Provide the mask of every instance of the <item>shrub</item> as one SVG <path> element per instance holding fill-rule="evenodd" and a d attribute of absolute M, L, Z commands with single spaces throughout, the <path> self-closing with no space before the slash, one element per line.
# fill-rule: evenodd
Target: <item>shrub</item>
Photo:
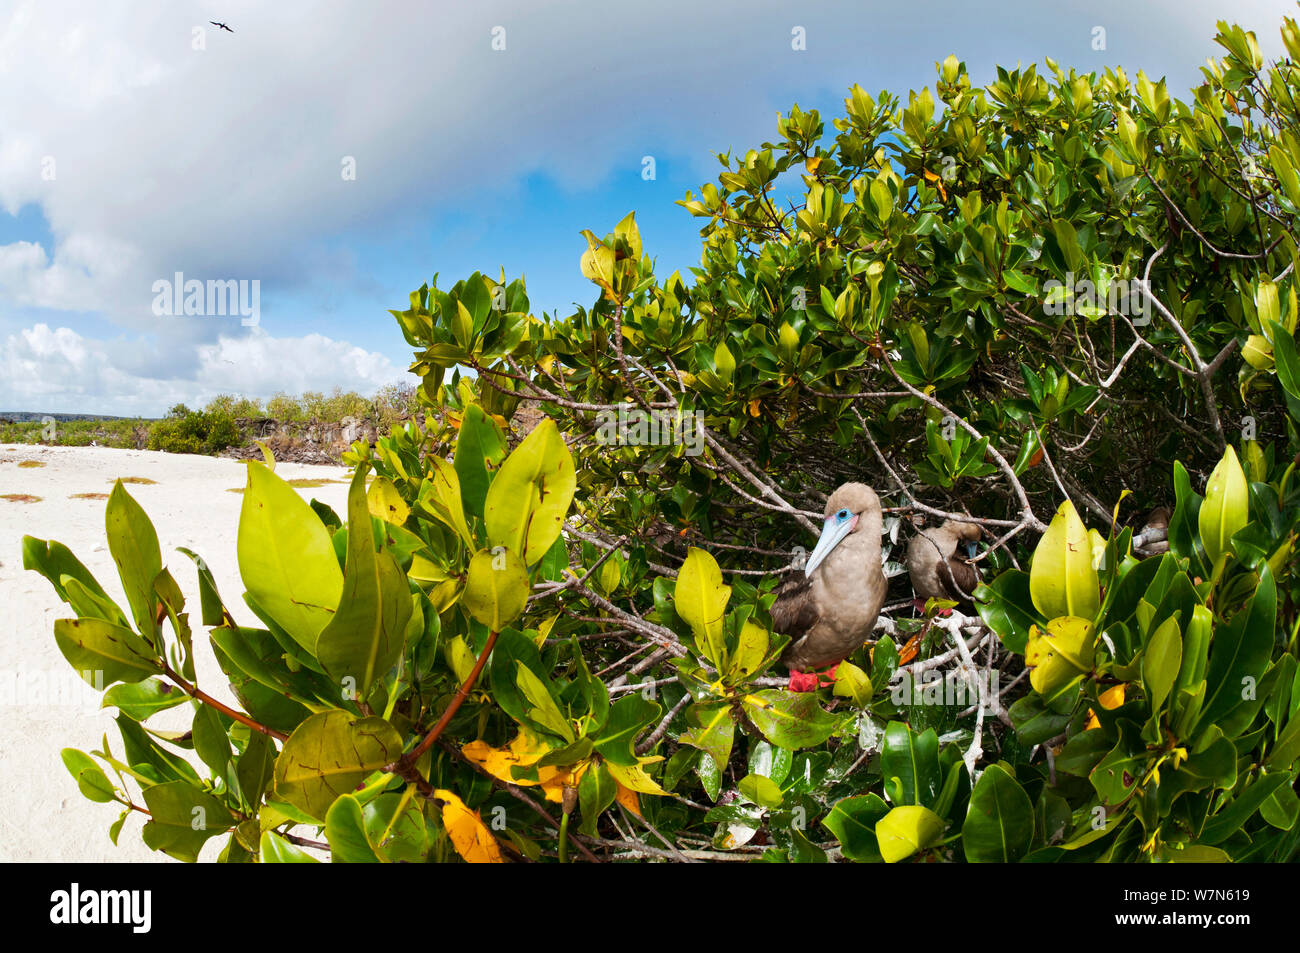
<path fill-rule="evenodd" d="M 412 347 L 430 430 L 411 423 L 354 452 L 346 521 L 251 463 L 237 543 L 245 600 L 264 627 L 236 627 L 200 558 L 201 621 L 242 708 L 220 705 L 195 685 L 191 629 L 145 513 L 118 485 L 106 520 L 129 608 L 118 607 L 63 546 L 25 538 L 24 565 L 45 575 L 79 618 L 56 622 L 56 642 L 74 668 L 103 672 L 126 752 L 65 750 L 63 759 L 86 796 L 132 808 L 131 776 L 151 813 L 144 841 L 185 860 L 220 835 L 223 860 L 297 861 L 323 835 L 335 860 L 576 859 L 729 855 L 780 862 L 1295 860 L 1300 844 L 1297 536 L 1300 532 L 1300 358 L 1296 349 L 1300 115 L 1282 91 L 1296 86 L 1300 30 L 1286 20 L 1287 59 L 1265 69 L 1252 35 L 1224 26 L 1217 40 L 1226 50 L 1188 105 L 1142 74 L 1009 71 L 977 90 L 955 57 L 941 63 L 935 92 L 873 98 L 855 86 L 829 139 L 819 114 L 796 109 L 778 122 L 778 142 L 747 152 L 683 205 L 706 222 L 695 283 L 656 276 L 631 214 L 603 238 L 586 231 L 582 269 L 599 298 L 567 319 L 533 317 L 523 283 L 474 274 L 446 289 L 422 286 L 394 316 Z M 886 503 L 886 558 L 896 560 L 901 517 L 971 512 L 987 532 L 976 615 L 896 612 L 820 692 L 790 693 L 775 676 L 786 636 L 772 630 L 773 590 L 839 482 L 870 481 Z M 195 765 L 139 726 L 155 709 L 192 703 Z M 1131 524 L 1157 502 L 1170 504 L 1167 553 L 1142 559 Z M 546 415 L 514 449 L 507 425 L 526 398 Z M 1100 304 L 1120 280 L 1151 315 Z M 797 178 L 803 189 L 786 212 L 777 186 Z"/>
<path fill-rule="evenodd" d="M 177 453 L 216 454 L 229 447 L 241 444 L 245 438 L 235 420 L 226 412 L 192 411 L 182 405 L 177 405 L 166 418 L 152 424 L 149 431 L 148 449 Z"/>
<path fill-rule="evenodd" d="M 264 415 L 260 400 L 226 394 L 216 396 L 204 407 L 208 413 L 237 419 L 259 418 Z"/>
<path fill-rule="evenodd" d="M 300 404 L 296 399 L 284 392 L 278 392 L 266 402 L 266 413 L 269 418 L 284 422 L 300 422 L 307 419 Z"/>

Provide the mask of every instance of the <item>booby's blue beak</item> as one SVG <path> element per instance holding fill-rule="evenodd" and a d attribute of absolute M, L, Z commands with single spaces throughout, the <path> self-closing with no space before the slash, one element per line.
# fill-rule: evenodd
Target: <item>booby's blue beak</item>
<path fill-rule="evenodd" d="M 973 559 L 975 558 L 978 552 L 978 547 L 977 542 L 968 540 L 964 542 L 964 547 L 966 551 L 968 558 Z"/>
<path fill-rule="evenodd" d="M 858 516 L 846 510 L 842 510 L 827 519 L 817 544 L 807 561 L 804 568 L 806 576 L 810 576 L 815 569 L 821 564 L 845 536 L 852 532 L 858 520 Z"/>

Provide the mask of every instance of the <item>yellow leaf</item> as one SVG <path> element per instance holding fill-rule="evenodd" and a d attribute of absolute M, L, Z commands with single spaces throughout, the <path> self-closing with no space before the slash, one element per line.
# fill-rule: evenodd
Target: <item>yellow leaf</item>
<path fill-rule="evenodd" d="M 636 792 L 616 782 L 617 787 L 616 798 L 616 802 L 620 804 L 638 817 L 642 816 L 639 804 L 639 798 Z"/>
<path fill-rule="evenodd" d="M 428 594 L 430 600 L 439 614 L 445 612 L 457 602 L 461 593 L 461 581 L 454 577 L 446 579 L 432 588 Z"/>
<path fill-rule="evenodd" d="M 572 457 L 554 421 L 545 417 L 503 462 L 488 491 L 485 502 L 485 524 L 490 544 L 505 546 L 521 557 L 526 565 L 535 565 L 558 538 L 576 487 L 576 475 Z"/>
<path fill-rule="evenodd" d="M 537 636 L 534 642 L 540 649 L 550 634 L 561 613 L 557 611 L 545 619 L 537 625 Z"/>
<path fill-rule="evenodd" d="M 1030 588 L 1032 601 L 1041 614 L 1050 620 L 1064 615 L 1092 619 L 1100 607 L 1099 579 L 1092 560 L 1092 547 L 1087 530 L 1071 502 L 1067 500 L 1058 509 L 1051 523 L 1036 547 L 1030 571 Z"/>
<path fill-rule="evenodd" d="M 1112 710 L 1121 706 L 1125 702 L 1126 684 L 1122 683 L 1100 694 L 1098 699 L 1102 707 L 1107 710 Z M 1101 726 L 1094 709 L 1089 708 L 1089 717 L 1085 725 L 1084 731 Z"/>
<path fill-rule="evenodd" d="M 643 764 L 662 759 L 644 759 L 635 766 L 623 766 L 606 761 L 606 766 L 618 784 L 635 792 L 654 795 L 667 796 L 668 792 L 658 785 L 644 770 Z"/>
<path fill-rule="evenodd" d="M 805 162 L 805 167 L 809 175 L 816 175 L 818 169 L 823 161 L 823 157 L 809 157 Z"/>
<path fill-rule="evenodd" d="M 452 465 L 438 457 L 432 457 L 434 472 L 422 488 L 420 501 L 435 517 L 457 533 L 471 551 L 477 550 L 477 545 L 465 519 L 461 495 L 459 477 Z"/>
<path fill-rule="evenodd" d="M 409 514 L 409 508 L 392 482 L 385 477 L 376 477 L 367 491 L 367 504 L 371 515 L 385 521 L 400 526 L 404 524 Z"/>
<path fill-rule="evenodd" d="M 408 577 L 418 581 L 433 582 L 442 582 L 448 578 L 447 571 L 438 566 L 426 557 L 416 554 L 412 558 L 412 564 L 407 573 Z"/>
<path fill-rule="evenodd" d="M 758 398 L 753 398 L 748 405 L 748 411 L 751 416 L 756 418 L 760 416 L 761 412 L 761 400 Z"/>
<path fill-rule="evenodd" d="M 458 796 L 446 789 L 436 789 L 435 796 L 443 802 L 442 821 L 458 854 L 468 863 L 505 863 L 499 846 L 477 812 L 468 808 Z"/>
<path fill-rule="evenodd" d="M 1031 668 L 1031 684 L 1035 691 L 1045 695 L 1063 686 L 1078 675 L 1091 670 L 1093 666 L 1096 640 L 1091 623 L 1086 619 L 1065 616 L 1053 619 L 1046 627 L 1031 626 L 1025 653 L 1025 664 Z"/>
<path fill-rule="evenodd" d="M 1198 515 L 1198 529 L 1209 560 L 1213 565 L 1222 553 L 1234 551 L 1230 538 L 1249 522 L 1249 487 L 1233 446 L 1228 445 L 1220 461 L 1213 470 L 1207 483 L 1205 498 Z"/>
<path fill-rule="evenodd" d="M 522 786 L 532 786 L 541 782 L 525 778 L 516 779 L 510 770 L 515 766 L 526 767 L 541 759 L 551 748 L 543 740 L 526 728 L 522 728 L 506 748 L 494 748 L 480 739 L 462 746 L 462 754 L 495 778 Z"/>
<path fill-rule="evenodd" d="M 708 552 L 692 546 L 675 582 L 674 605 L 678 615 L 691 627 L 698 650 L 720 670 L 725 670 L 725 645 L 723 629 L 723 619 L 731 589 L 723 583 L 721 571 L 715 559 Z"/>
<path fill-rule="evenodd" d="M 521 614 L 526 606 L 529 591 L 528 574 L 521 560 L 513 551 L 503 548 L 497 554 L 485 549 L 475 554 L 469 565 L 462 604 L 475 619 L 493 631 L 499 631 Z"/>
<path fill-rule="evenodd" d="M 463 636 L 458 636 L 444 643 L 444 652 L 448 666 L 453 670 L 459 683 L 463 684 L 468 678 L 476 662 L 476 658 Z"/>
<path fill-rule="evenodd" d="M 1121 683 L 1104 692 L 1099 695 L 1099 701 L 1104 709 L 1111 710 L 1120 707 L 1125 701 L 1126 690 L 1127 684 Z"/>
<path fill-rule="evenodd" d="M 568 787 L 576 788 L 582 777 L 591 765 L 591 761 L 583 761 L 568 767 L 547 766 L 539 769 L 538 773 L 540 786 L 545 794 L 546 800 L 556 803 L 563 803 L 563 791 Z"/>

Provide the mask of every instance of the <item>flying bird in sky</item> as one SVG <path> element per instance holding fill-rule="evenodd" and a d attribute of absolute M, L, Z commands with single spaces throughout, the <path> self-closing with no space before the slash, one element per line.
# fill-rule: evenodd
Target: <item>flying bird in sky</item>
<path fill-rule="evenodd" d="M 233 33 L 234 31 L 224 23 L 220 23 L 216 21 L 208 21 L 213 25 L 225 31 Z"/>

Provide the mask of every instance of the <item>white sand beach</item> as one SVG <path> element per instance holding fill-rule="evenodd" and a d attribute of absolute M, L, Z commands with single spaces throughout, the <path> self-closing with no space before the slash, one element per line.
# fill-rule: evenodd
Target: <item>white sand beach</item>
<path fill-rule="evenodd" d="M 175 547 L 187 547 L 206 559 L 226 604 L 239 623 L 259 624 L 245 605 L 235 552 L 242 494 L 228 491 L 245 485 L 245 464 L 231 459 L 117 449 L 0 445 L 0 679 L 0 861 L 169 861 L 165 855 L 149 850 L 138 835 L 145 817 L 137 812 L 127 821 L 116 848 L 106 832 L 121 811 L 117 805 L 86 801 L 60 759 L 62 748 L 98 749 L 105 733 L 118 756 L 123 748 L 113 720 L 117 709 L 99 709 L 100 694 L 77 678 L 54 644 L 53 621 L 73 615 L 44 578 L 22 568 L 21 540 L 24 535 L 61 541 L 90 569 L 110 596 L 128 605 L 106 544 L 104 525 L 105 498 L 79 498 L 79 494 L 108 494 L 115 479 L 133 477 L 155 481 L 127 487 L 155 524 L 164 560 L 184 592 L 194 631 L 198 685 L 219 699 L 235 703 L 198 620 L 199 593 L 194 565 Z M 316 498 L 345 513 L 347 468 L 280 463 L 275 472 L 286 479 L 304 478 L 337 481 L 299 490 L 305 499 Z M 174 729 L 188 728 L 193 713 L 187 704 L 157 715 L 148 725 Z M 210 839 L 200 859 L 214 860 L 226 838 Z M 33 503 L 7 499 L 8 495 L 39 497 Z"/>

